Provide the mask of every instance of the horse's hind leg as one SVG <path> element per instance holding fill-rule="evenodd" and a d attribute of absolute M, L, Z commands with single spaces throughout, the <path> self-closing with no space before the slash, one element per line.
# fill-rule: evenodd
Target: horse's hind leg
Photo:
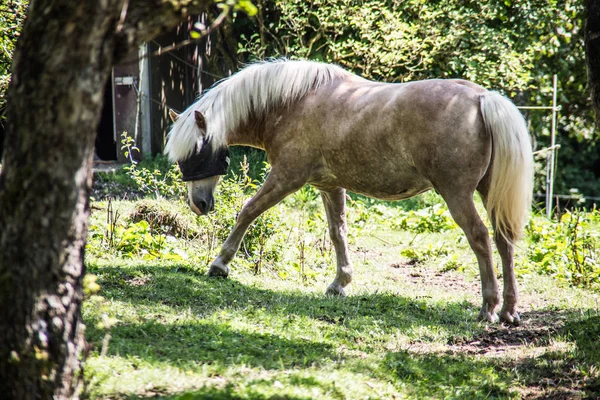
<path fill-rule="evenodd" d="M 482 286 L 483 304 L 479 315 L 480 319 L 490 322 L 498 322 L 498 317 L 495 311 L 500 301 L 498 289 L 498 284 L 493 267 L 493 262 L 489 234 L 487 229 L 476 210 L 473 200 L 473 193 L 461 195 L 451 194 L 446 195 L 442 193 L 451 214 L 456 222 L 464 231 L 469 243 L 477 258 L 480 272 L 480 277 Z"/>
<path fill-rule="evenodd" d="M 345 190 L 341 188 L 328 191 L 321 191 L 321 194 L 327 215 L 330 237 L 335 249 L 337 261 L 337 271 L 335 279 L 329 286 L 327 290 L 327 294 L 340 295 L 345 296 L 344 287 L 350 283 L 352 278 L 352 268 L 349 260 L 347 242 L 347 230 L 345 204 Z"/>
<path fill-rule="evenodd" d="M 499 253 L 502 259 L 503 275 L 503 282 L 504 286 L 503 291 L 503 306 L 500 315 L 500 319 L 505 322 L 514 325 L 520 325 L 520 317 L 517 311 L 518 292 L 514 270 L 514 249 L 513 244 L 509 241 L 495 229 L 494 239 Z"/>

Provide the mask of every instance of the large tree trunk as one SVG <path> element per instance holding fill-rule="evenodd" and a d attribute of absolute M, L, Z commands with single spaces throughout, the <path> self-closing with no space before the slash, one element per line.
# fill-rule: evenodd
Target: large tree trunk
<path fill-rule="evenodd" d="M 110 16 L 119 14 L 115 2 L 75 2 L 67 0 L 49 5 L 35 1 L 31 3 L 28 16 L 15 56 L 7 112 L 7 138 L 0 187 L 0 250 L 0 358 L 0 392 L 16 399 L 73 398 L 80 392 L 81 380 L 80 363 L 84 341 L 80 312 L 82 297 L 83 260 L 88 218 L 88 196 L 91 184 L 91 158 L 98 118 L 102 105 L 104 85 L 112 64 L 113 44 L 105 38 L 113 27 Z"/>
<path fill-rule="evenodd" d="M 78 398 L 82 387 L 81 363 L 84 346 L 84 327 L 81 321 L 82 283 L 85 272 L 83 260 L 89 212 L 88 200 L 91 183 L 91 160 L 97 125 L 102 106 L 104 86 L 112 65 L 132 47 L 174 26 L 189 14 L 205 11 L 207 1 L 120 0 L 90 1 L 53 0 L 44 2 L 33 0 L 15 54 L 12 79 L 8 94 L 7 124 L 3 167 L 0 177 L 0 397 L 18 399 Z"/>
<path fill-rule="evenodd" d="M 586 60 L 588 75 L 588 83 L 591 93 L 593 106 L 596 117 L 596 124 L 600 129 L 600 1 L 596 0 L 586 0 L 585 4 L 586 8 L 585 33 L 585 46 Z"/>

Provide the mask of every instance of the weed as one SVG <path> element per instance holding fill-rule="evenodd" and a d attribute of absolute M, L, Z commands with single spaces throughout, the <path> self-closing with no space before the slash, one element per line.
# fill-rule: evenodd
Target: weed
<path fill-rule="evenodd" d="M 448 250 L 445 244 L 442 244 L 438 246 L 434 246 L 433 244 L 430 244 L 421 249 L 413 247 L 408 248 L 401 251 L 401 255 L 409 259 L 409 262 L 413 264 L 421 264 L 427 262 L 427 261 L 436 259 L 441 256 L 448 256 Z M 457 258 L 455 261 L 449 261 L 449 265 L 454 265 L 458 264 Z M 449 269 L 453 268 L 450 266 Z"/>
<path fill-rule="evenodd" d="M 410 211 L 401 213 L 392 223 L 392 228 L 411 231 L 417 233 L 432 233 L 448 231 L 457 227 L 454 221 L 451 217 L 447 208 L 441 202 L 415 211 L 411 210 Z"/>
<path fill-rule="evenodd" d="M 577 209 L 565 212 L 558 222 L 532 218 L 526 229 L 528 245 L 525 268 L 553 276 L 557 280 L 576 286 L 592 288 L 600 288 L 600 234 L 597 228 L 600 223 L 600 212 L 594 209 L 588 214 Z"/>
<path fill-rule="evenodd" d="M 171 164 L 165 156 L 157 156 L 155 161 L 157 165 L 162 165 L 162 167 L 148 168 L 134 159 L 132 154 L 139 150 L 135 145 L 135 140 L 124 132 L 122 135 L 122 149 L 131 163 L 123 168 L 138 190 L 146 194 L 151 194 L 158 198 L 163 197 L 173 198 L 185 196 L 186 190 L 186 185 L 181 179 L 181 173 L 177 164 Z"/>

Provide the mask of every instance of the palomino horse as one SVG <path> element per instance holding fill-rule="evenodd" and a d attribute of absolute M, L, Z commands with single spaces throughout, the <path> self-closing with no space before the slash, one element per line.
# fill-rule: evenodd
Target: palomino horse
<path fill-rule="evenodd" d="M 213 276 L 228 276 L 230 263 L 238 250 L 247 228 L 259 215 L 308 183 L 320 190 L 326 211 L 330 235 L 337 257 L 337 274 L 326 292 L 343 296 L 352 276 L 346 236 L 345 190 L 385 200 L 405 199 L 433 188 L 443 197 L 453 218 L 465 233 L 479 264 L 483 299 L 480 318 L 492 322 L 498 321 L 496 310 L 500 302 L 498 283 L 495 275 L 488 231 L 476 210 L 473 197 L 476 190 L 481 195 L 494 229 L 494 238 L 502 261 L 504 288 L 500 319 L 518 325 L 517 299 L 518 295 L 514 271 L 513 244 L 519 237 L 527 218 L 532 195 L 533 165 L 531 143 L 523 117 L 513 103 L 501 95 L 464 80 L 430 80 L 396 84 L 376 83 L 356 76 L 337 66 L 314 62 L 278 60 L 253 64 L 218 84 L 180 115 L 172 114 L 174 121 L 165 150 L 171 160 L 179 163 L 188 186 L 188 203 L 197 214 L 205 214 L 213 209 L 213 193 L 221 175 L 226 173 L 229 160 L 227 148 L 231 145 L 244 145 L 265 149 L 271 170 L 259 191 L 241 210 L 235 226 L 210 267 L 209 274 Z"/>

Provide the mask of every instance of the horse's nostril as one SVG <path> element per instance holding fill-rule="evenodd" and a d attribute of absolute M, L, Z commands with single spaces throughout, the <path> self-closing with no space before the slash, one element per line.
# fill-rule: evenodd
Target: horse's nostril
<path fill-rule="evenodd" d="M 201 200 L 197 202 L 197 206 L 203 214 L 205 214 L 209 211 L 208 208 L 208 204 L 206 201 L 202 200 Z"/>

